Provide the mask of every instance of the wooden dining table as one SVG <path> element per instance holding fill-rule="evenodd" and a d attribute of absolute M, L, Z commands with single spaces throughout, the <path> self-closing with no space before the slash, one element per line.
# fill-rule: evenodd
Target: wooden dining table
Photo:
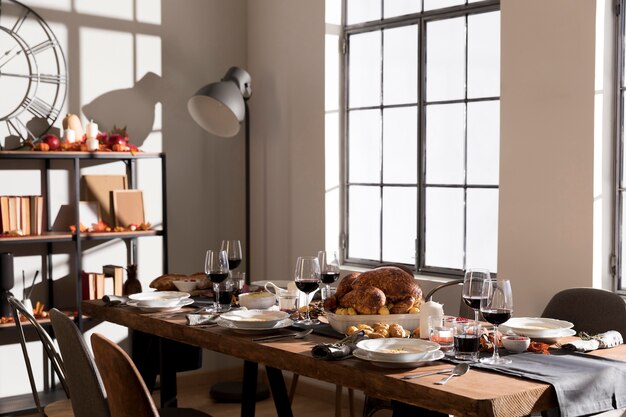
<path fill-rule="evenodd" d="M 138 308 L 123 306 L 106 306 L 101 300 L 82 302 L 83 313 L 96 319 L 106 321 L 165 338 L 197 346 L 244 360 L 244 375 L 242 417 L 254 417 L 257 370 L 259 364 L 265 366 L 278 417 L 288 417 L 292 415 L 282 371 L 289 371 L 300 375 L 362 391 L 367 395 L 396 401 L 448 414 L 468 416 L 523 416 L 557 407 L 556 393 L 552 386 L 546 383 L 473 368 L 465 376 L 454 378 L 445 385 L 435 385 L 442 375 L 436 375 L 408 380 L 401 379 L 405 374 L 449 368 L 451 364 L 439 361 L 417 368 L 384 368 L 356 358 L 333 361 L 315 359 L 311 353 L 312 347 L 320 343 L 333 343 L 336 339 L 314 333 L 302 339 L 283 339 L 265 342 L 254 342 L 255 335 L 247 334 L 216 326 L 207 327 L 186 325 L 185 310 L 172 315 L 142 312 Z M 626 346 L 622 345 L 616 348 L 593 352 L 596 354 L 626 361 Z M 168 357 L 161 360 L 163 385 L 163 374 L 174 372 L 168 366 Z M 164 389 L 174 390 L 170 395 L 175 397 L 175 386 Z M 166 405 L 176 405 L 175 401 Z"/>

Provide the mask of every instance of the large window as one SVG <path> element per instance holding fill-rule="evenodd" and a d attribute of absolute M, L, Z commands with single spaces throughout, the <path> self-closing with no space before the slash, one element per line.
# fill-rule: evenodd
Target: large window
<path fill-rule="evenodd" d="M 424 0 L 420 1 L 386 0 L 347 0 L 344 32 L 346 43 L 345 79 L 346 91 L 345 123 L 346 137 L 344 234 L 346 262 L 372 264 L 391 262 L 415 265 L 420 272 L 457 274 L 469 267 L 484 267 L 496 272 L 497 246 L 499 148 L 500 46 L 500 22 L 499 1 Z"/>
<path fill-rule="evenodd" d="M 625 115 L 624 111 L 626 102 L 626 77 L 625 50 L 626 45 L 625 36 L 626 19 L 624 11 L 625 1 L 621 0 L 618 8 L 621 12 L 618 19 L 617 38 L 617 58 L 615 61 L 617 64 L 617 120 L 615 185 L 616 183 L 615 206 L 615 260 L 614 271 L 616 283 L 616 291 L 626 293 L 626 283 L 624 279 L 626 271 L 626 245 L 624 244 L 626 212 L 626 178 L 625 174 L 626 148 L 624 145 L 624 131 Z"/>

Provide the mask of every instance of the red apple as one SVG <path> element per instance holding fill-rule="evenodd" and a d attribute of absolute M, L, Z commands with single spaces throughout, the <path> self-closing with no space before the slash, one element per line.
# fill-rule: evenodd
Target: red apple
<path fill-rule="evenodd" d="M 51 134 L 47 134 L 42 138 L 42 142 L 48 144 L 51 151 L 55 151 L 59 149 L 61 144 L 60 140 L 59 139 L 56 135 Z"/>
<path fill-rule="evenodd" d="M 113 134 L 108 137 L 107 145 L 108 144 L 111 149 L 113 145 L 117 144 L 126 145 L 128 140 L 128 138 L 123 136 L 119 134 Z"/>

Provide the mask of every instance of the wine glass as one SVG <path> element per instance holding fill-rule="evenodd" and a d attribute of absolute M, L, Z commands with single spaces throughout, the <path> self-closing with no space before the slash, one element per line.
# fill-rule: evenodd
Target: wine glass
<path fill-rule="evenodd" d="M 227 252 L 225 250 L 217 251 L 209 250 L 206 252 L 205 263 L 205 272 L 213 284 L 214 296 L 215 296 L 214 307 L 214 312 L 221 312 L 222 310 L 219 301 L 219 295 L 220 289 L 219 284 L 226 280 L 229 275 L 229 264 Z"/>
<path fill-rule="evenodd" d="M 297 288 L 306 294 L 306 312 L 305 319 L 297 321 L 297 323 L 307 325 L 317 324 L 317 321 L 310 320 L 308 297 L 310 293 L 314 291 L 319 287 L 320 273 L 319 261 L 317 257 L 313 256 L 297 257 L 295 273 L 295 283 Z"/>
<path fill-rule="evenodd" d="M 331 288 L 330 284 L 336 282 L 339 276 L 340 272 L 339 262 L 337 257 L 337 253 L 333 252 L 331 257 L 324 251 L 318 251 L 318 258 L 320 270 L 320 279 L 323 284 L 325 284 L 325 287 L 322 291 L 322 298 L 323 300 L 331 296 Z"/>
<path fill-rule="evenodd" d="M 230 270 L 236 269 L 241 263 L 242 259 L 242 255 L 241 244 L 239 240 L 222 240 L 221 245 L 221 250 L 226 251 L 227 253 Z"/>
<path fill-rule="evenodd" d="M 483 284 L 484 280 L 491 280 L 490 272 L 485 269 L 467 269 L 467 270 L 464 276 L 462 297 L 463 296 L 464 303 L 474 310 L 474 319 L 477 323 L 479 320 L 479 312 L 481 304 Z"/>
<path fill-rule="evenodd" d="M 480 310 L 485 320 L 494 325 L 494 348 L 493 355 L 489 358 L 482 358 L 481 362 L 489 364 L 506 364 L 511 363 L 511 360 L 499 357 L 497 339 L 497 329 L 498 325 L 503 323 L 510 319 L 513 309 L 513 301 L 510 280 L 484 280 L 483 285 L 482 296 Z"/>

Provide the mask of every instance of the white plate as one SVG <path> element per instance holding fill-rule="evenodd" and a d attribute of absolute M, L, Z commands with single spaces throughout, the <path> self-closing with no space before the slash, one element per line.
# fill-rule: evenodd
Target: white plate
<path fill-rule="evenodd" d="M 561 320 L 546 318 L 537 318 L 522 317 L 518 318 L 512 318 L 498 327 L 503 333 L 509 330 L 513 331 L 516 334 L 526 336 L 533 338 L 542 338 L 563 337 L 562 334 L 564 334 L 563 330 L 570 329 L 573 327 L 573 323 Z"/>
<path fill-rule="evenodd" d="M 150 312 L 163 312 L 174 311 L 178 310 L 184 306 L 189 305 L 194 303 L 194 300 L 190 298 L 186 298 L 181 300 L 178 300 L 176 304 L 172 306 L 162 307 L 157 307 L 145 306 L 141 304 L 141 302 L 134 300 L 127 301 L 127 305 L 132 307 L 136 307 L 143 311 Z"/>
<path fill-rule="evenodd" d="M 445 356 L 443 351 L 439 350 L 431 352 L 425 357 L 418 361 L 406 362 L 399 362 L 391 361 L 391 362 L 372 358 L 370 353 L 366 351 L 360 349 L 356 349 L 351 353 L 357 358 L 371 362 L 372 364 L 380 367 L 391 368 L 413 368 L 423 366 L 437 360 L 441 359 Z"/>
<path fill-rule="evenodd" d="M 250 328 L 240 327 L 240 323 L 234 322 L 229 320 L 225 320 L 222 314 L 216 321 L 218 326 L 226 328 L 231 329 L 239 333 L 250 334 L 268 333 L 269 332 L 293 325 L 293 320 L 287 318 L 280 320 L 276 322 L 271 325 L 261 326 L 263 327 Z"/>
<path fill-rule="evenodd" d="M 372 360 L 377 360 L 387 362 L 415 362 L 420 361 L 427 357 L 431 353 L 440 349 L 440 345 L 434 342 L 420 339 L 392 338 L 373 339 L 363 340 L 357 343 L 357 348 L 367 352 Z"/>
<path fill-rule="evenodd" d="M 240 329 L 272 328 L 276 323 L 289 317 L 288 313 L 282 311 L 268 310 L 235 310 L 237 311 L 232 311 L 222 314 L 220 318 L 233 323 Z"/>
<path fill-rule="evenodd" d="M 190 297 L 190 294 L 186 292 L 172 291 L 156 291 L 152 292 L 143 292 L 129 295 L 129 299 L 136 302 L 137 306 L 154 308 L 159 307 L 175 307 L 179 301 Z"/>

